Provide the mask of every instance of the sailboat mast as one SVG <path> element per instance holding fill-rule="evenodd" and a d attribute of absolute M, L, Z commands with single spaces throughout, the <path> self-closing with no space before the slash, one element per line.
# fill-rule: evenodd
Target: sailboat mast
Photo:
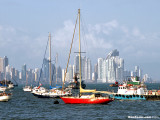
<path fill-rule="evenodd" d="M 51 33 L 49 31 L 49 73 L 50 83 L 50 87 L 51 85 Z"/>
<path fill-rule="evenodd" d="M 80 9 L 78 9 L 79 21 L 79 70 L 80 84 L 80 92 L 81 90 L 81 47 L 80 34 Z"/>
<path fill-rule="evenodd" d="M 57 83 L 57 68 L 58 56 L 58 52 L 56 55 L 56 85 Z"/>

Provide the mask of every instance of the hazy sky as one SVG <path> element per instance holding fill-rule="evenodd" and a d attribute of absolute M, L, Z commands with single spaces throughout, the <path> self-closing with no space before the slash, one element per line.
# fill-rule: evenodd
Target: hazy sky
<path fill-rule="evenodd" d="M 78 10 L 78 8 L 81 8 L 82 28 L 81 36 L 82 40 L 82 51 L 86 51 L 85 55 L 91 59 L 93 66 L 99 57 L 106 58 L 107 55 L 111 50 L 116 49 L 120 52 L 120 57 L 124 59 L 125 65 L 125 69 L 130 70 L 134 70 L 134 66 L 138 65 L 139 67 L 143 69 L 143 73 L 148 73 L 153 79 L 160 80 L 159 72 L 160 64 L 160 14 L 159 16 L 160 8 L 160 0 L 80 0 L 13 0 L 0 0 L 0 57 L 8 56 L 10 65 L 20 70 L 22 65 L 26 63 L 28 68 L 40 68 L 41 66 L 48 38 L 48 32 L 51 32 L 52 38 L 52 58 L 54 60 L 57 52 L 59 57 L 58 63 L 62 68 L 66 67 L 70 46 L 71 41 L 72 39 L 74 26 Z M 77 39 L 78 35 L 76 33 L 71 59 L 71 64 L 72 64 L 75 54 L 74 52 L 78 51 Z"/>

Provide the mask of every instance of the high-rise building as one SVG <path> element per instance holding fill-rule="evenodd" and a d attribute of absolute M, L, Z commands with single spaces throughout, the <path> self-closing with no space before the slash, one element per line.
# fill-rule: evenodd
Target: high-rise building
<path fill-rule="evenodd" d="M 87 72 L 85 72 L 87 77 L 86 76 L 87 80 L 91 81 L 92 79 L 92 68 L 91 61 L 88 57 L 86 62 L 87 66 L 86 64 L 87 67 L 85 71 Z"/>
<path fill-rule="evenodd" d="M 135 76 L 139 76 L 139 66 L 135 66 Z"/>
<path fill-rule="evenodd" d="M 17 70 L 15 70 L 15 73 L 16 81 L 19 81 L 19 71 Z"/>
<path fill-rule="evenodd" d="M 40 76 L 42 77 L 43 75 L 43 79 L 46 81 L 50 80 L 49 79 L 49 60 L 45 58 L 44 57 L 43 64 L 43 69 L 41 75 L 42 73 L 44 74 Z"/>
<path fill-rule="evenodd" d="M 85 56 L 81 56 L 81 74 L 82 80 L 86 80 L 86 76 L 85 78 L 86 74 L 85 71 L 87 71 L 86 57 Z M 85 68 L 86 68 L 86 69 L 85 70 Z"/>
<path fill-rule="evenodd" d="M 152 83 L 152 81 L 151 76 L 150 78 L 148 74 L 145 74 L 143 77 L 144 82 L 148 83 Z"/>
<path fill-rule="evenodd" d="M 75 65 L 73 65 L 73 78 L 75 74 Z"/>
<path fill-rule="evenodd" d="M 63 83 L 65 79 L 66 82 L 65 73 L 65 69 L 62 69 L 62 81 Z"/>
<path fill-rule="evenodd" d="M 76 55 L 74 59 L 75 72 L 75 73 L 79 73 L 79 55 Z"/>
<path fill-rule="evenodd" d="M 22 81 L 26 81 L 26 71 L 27 73 L 26 69 L 26 65 L 25 63 L 22 67 Z"/>
<path fill-rule="evenodd" d="M 124 60 L 121 58 L 119 58 L 119 51 L 117 51 L 116 49 L 112 51 L 108 54 L 106 59 L 100 58 L 98 58 L 98 77 L 97 82 L 101 82 L 106 83 L 104 82 L 113 83 L 116 81 L 123 81 L 124 77 L 123 78 L 124 74 Z"/>
<path fill-rule="evenodd" d="M 86 56 L 81 56 L 81 72 L 82 80 L 85 80 L 87 82 L 88 79 L 90 81 L 92 78 L 92 71 L 91 60 L 90 59 L 85 57 Z M 73 77 L 75 73 L 79 73 L 79 55 L 76 55 L 74 59 L 73 72 L 73 74 L 74 72 Z"/>
<path fill-rule="evenodd" d="M 97 81 L 98 83 L 102 82 L 103 74 L 103 58 L 98 58 L 98 77 Z"/>
<path fill-rule="evenodd" d="M 94 67 L 94 82 L 97 83 L 98 75 L 98 64 L 95 64 Z M 93 80 L 93 79 L 92 78 L 92 80 Z"/>
<path fill-rule="evenodd" d="M 15 73 L 15 68 L 11 67 L 11 78 L 12 80 L 16 80 Z"/>
<path fill-rule="evenodd" d="M 57 68 L 57 81 L 58 83 L 62 83 L 62 70 L 60 66 Z"/>
<path fill-rule="evenodd" d="M 35 74 L 33 75 L 35 75 L 34 79 L 35 81 L 39 81 L 40 73 L 39 75 L 40 71 L 39 68 L 35 68 Z"/>
<path fill-rule="evenodd" d="M 68 74 L 69 80 L 70 81 L 72 81 L 73 77 L 73 66 L 71 65 L 69 65 L 68 72 L 69 76 Z"/>
<path fill-rule="evenodd" d="M 0 57 L 0 71 L 1 73 L 4 72 L 4 62 L 3 58 Z"/>
<path fill-rule="evenodd" d="M 123 81 L 124 77 L 123 78 L 124 74 L 124 60 L 121 58 L 119 58 L 119 51 L 117 51 L 116 49 L 112 51 L 107 55 L 107 59 L 106 59 L 108 63 L 107 66 L 108 64 L 108 72 L 107 81 L 110 83 L 114 83 L 116 81 L 120 82 Z"/>
<path fill-rule="evenodd" d="M 8 66 L 9 65 L 9 61 L 7 57 L 8 56 L 4 56 L 4 67 L 5 69 L 7 65 Z"/>

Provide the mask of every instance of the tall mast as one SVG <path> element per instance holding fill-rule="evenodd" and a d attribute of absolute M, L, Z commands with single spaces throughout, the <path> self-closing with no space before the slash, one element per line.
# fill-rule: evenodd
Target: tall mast
<path fill-rule="evenodd" d="M 58 57 L 58 52 L 56 55 L 56 85 L 57 83 L 57 69 Z"/>
<path fill-rule="evenodd" d="M 51 33 L 49 31 L 49 73 L 50 83 L 50 87 L 51 85 Z"/>
<path fill-rule="evenodd" d="M 81 47 L 80 34 L 80 9 L 78 9 L 79 21 L 79 70 L 80 84 L 80 91 L 81 89 Z"/>

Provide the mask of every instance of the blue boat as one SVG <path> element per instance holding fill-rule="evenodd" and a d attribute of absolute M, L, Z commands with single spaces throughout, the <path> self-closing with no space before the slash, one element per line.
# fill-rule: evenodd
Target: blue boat
<path fill-rule="evenodd" d="M 118 86 L 118 90 L 117 93 L 114 93 L 110 94 L 110 97 L 118 100 L 146 100 L 146 97 L 148 94 L 149 93 L 145 85 L 143 84 L 145 83 L 141 83 L 139 79 L 136 78 L 138 77 L 132 77 L 130 81 L 127 81 L 123 83 L 124 84 Z"/>
<path fill-rule="evenodd" d="M 110 97 L 118 100 L 146 100 L 145 96 L 143 95 L 128 95 L 114 94 L 110 94 Z"/>

